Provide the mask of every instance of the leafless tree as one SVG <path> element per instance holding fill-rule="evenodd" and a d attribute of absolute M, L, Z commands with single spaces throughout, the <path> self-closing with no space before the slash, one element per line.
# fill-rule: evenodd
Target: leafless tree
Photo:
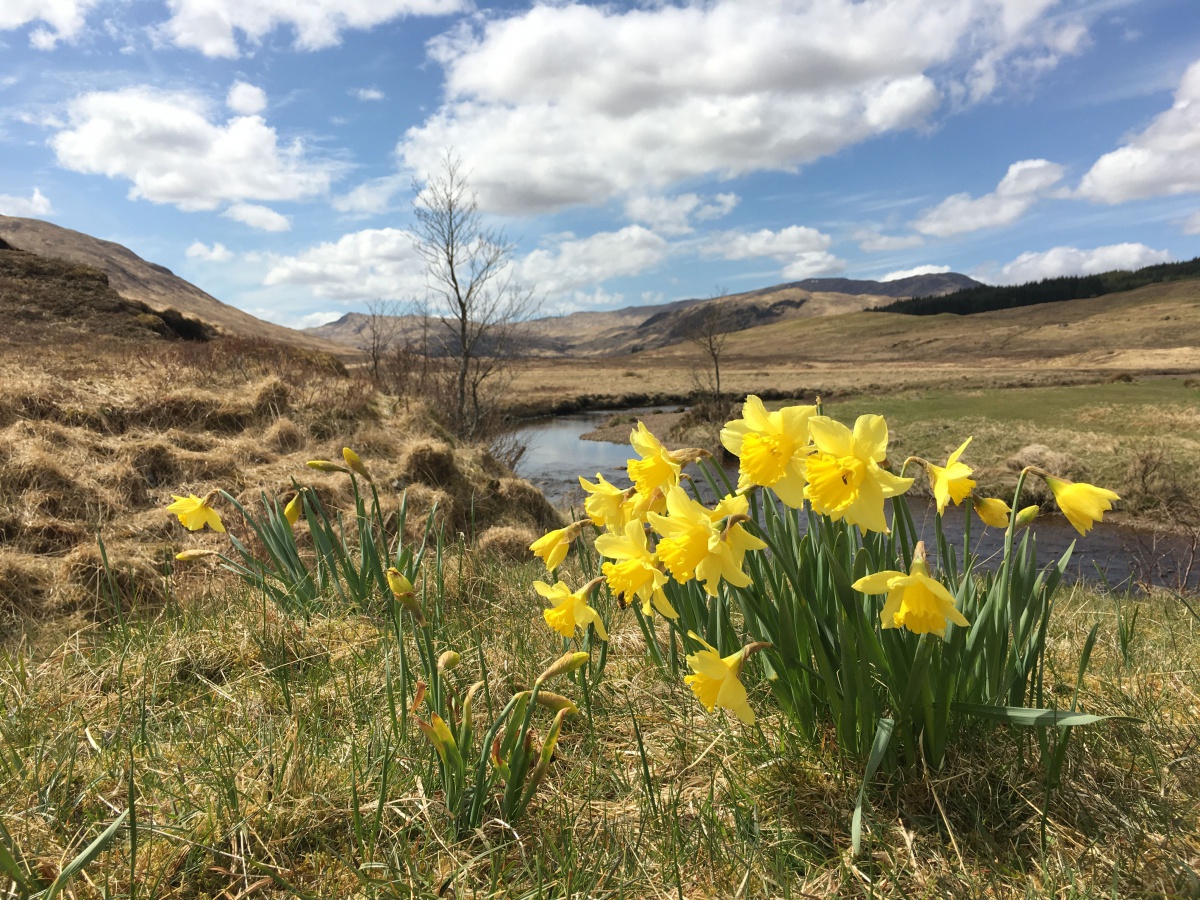
<path fill-rule="evenodd" d="M 392 300 L 377 299 L 368 302 L 363 329 L 360 333 L 360 349 L 367 353 L 372 378 L 376 385 L 380 384 L 384 374 L 382 368 L 387 357 L 400 332 L 402 321 L 400 317 L 402 309 L 399 302 Z"/>
<path fill-rule="evenodd" d="M 711 298 L 695 310 L 687 323 L 684 334 L 687 340 L 699 348 L 706 358 L 707 368 L 705 377 L 712 402 L 711 412 L 718 417 L 722 415 L 721 363 L 728 337 L 736 328 L 734 312 L 727 298 L 726 288 L 718 287 Z"/>
<path fill-rule="evenodd" d="M 515 326 L 535 310 L 533 292 L 516 281 L 513 264 L 515 246 L 502 230 L 485 226 L 480 213 L 476 194 L 471 188 L 461 160 L 449 151 L 424 186 L 414 184 L 414 246 L 423 261 L 434 314 L 440 320 L 444 354 L 454 359 L 450 417 L 453 430 L 461 437 L 479 438 L 497 404 L 496 392 L 488 389 L 501 380 L 517 350 Z"/>

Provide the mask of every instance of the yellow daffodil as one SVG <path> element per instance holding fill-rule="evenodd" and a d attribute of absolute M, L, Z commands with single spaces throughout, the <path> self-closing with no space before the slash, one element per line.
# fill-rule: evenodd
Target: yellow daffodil
<path fill-rule="evenodd" d="M 413 586 L 410 580 L 394 567 L 389 567 L 386 573 L 386 578 L 393 597 L 400 607 L 411 614 L 418 625 L 424 626 L 427 621 L 420 603 L 416 598 Z"/>
<path fill-rule="evenodd" d="M 552 530 L 531 544 L 529 548 L 535 555 L 544 560 L 548 571 L 553 571 L 565 558 L 573 541 L 578 537 L 582 528 L 582 522 L 575 522 L 563 528 Z"/>
<path fill-rule="evenodd" d="M 183 525 L 193 532 L 203 529 L 206 525 L 216 532 L 224 533 L 225 529 L 219 515 L 212 506 L 220 492 L 213 490 L 202 499 L 191 493 L 186 497 L 173 495 L 174 502 L 167 507 L 167 511 L 175 514 Z"/>
<path fill-rule="evenodd" d="M 1042 474 L 1044 479 L 1053 492 L 1057 504 L 1070 523 L 1082 535 L 1086 535 L 1097 521 L 1101 521 L 1104 512 L 1111 510 L 1112 504 L 1120 499 L 1116 492 L 1085 483 L 1076 483 Z"/>
<path fill-rule="evenodd" d="M 915 548 L 912 566 L 908 574 L 898 571 L 882 571 L 859 579 L 852 585 L 854 589 L 866 594 L 888 594 L 881 615 L 881 624 L 884 629 L 903 627 L 916 634 L 932 633 L 944 638 L 948 621 L 963 627 L 970 625 L 967 619 L 956 609 L 954 597 L 941 583 L 930 577 L 926 562 L 924 545 L 922 541 Z"/>
<path fill-rule="evenodd" d="M 943 514 L 949 502 L 959 505 L 970 493 L 977 483 L 969 477 L 974 472 L 972 468 L 958 460 L 973 438 L 968 437 L 949 457 L 944 467 L 926 463 L 927 473 L 932 486 L 939 515 Z"/>
<path fill-rule="evenodd" d="M 622 532 L 628 518 L 625 504 L 630 492 L 614 485 L 607 481 L 602 474 L 597 473 L 595 485 L 579 475 L 580 485 L 588 495 L 584 502 L 584 508 L 594 525 L 618 533 Z"/>
<path fill-rule="evenodd" d="M 718 707 L 730 710 L 746 725 L 754 724 L 754 714 L 748 703 L 746 691 L 739 678 L 740 672 L 745 660 L 751 653 L 769 645 L 761 643 L 749 645 L 726 657 L 721 657 L 714 648 L 693 632 L 689 632 L 689 636 L 703 645 L 703 649 L 687 656 L 686 660 L 694 674 L 685 676 L 684 680 L 689 686 L 701 704 L 710 712 Z"/>
<path fill-rule="evenodd" d="M 373 479 L 357 453 L 349 447 L 344 447 L 342 451 L 343 457 L 349 469 L 369 482 L 373 483 Z"/>
<path fill-rule="evenodd" d="M 678 483 L 681 466 L 654 435 L 648 430 L 643 422 L 639 421 L 636 428 L 631 432 L 630 443 L 640 458 L 627 460 L 627 468 L 630 479 L 640 494 L 647 497 L 652 496 L 656 490 L 666 491 Z"/>
<path fill-rule="evenodd" d="M 659 568 L 656 556 L 649 550 L 646 534 L 641 522 L 632 521 L 626 524 L 623 535 L 607 534 L 599 536 L 594 545 L 601 556 L 617 561 L 603 563 L 602 570 L 613 594 L 622 595 L 631 603 L 634 597 L 641 600 L 643 614 L 649 616 L 654 608 L 667 618 L 675 618 L 678 614 L 662 591 L 662 586 L 669 579 Z"/>
<path fill-rule="evenodd" d="M 972 501 L 975 512 L 986 526 L 998 528 L 1007 528 L 1009 520 L 1010 509 L 1004 501 L 996 498 L 983 498 L 972 495 Z"/>
<path fill-rule="evenodd" d="M 349 473 L 350 469 L 342 465 L 326 460 L 311 460 L 306 462 L 306 466 L 317 471 L 325 473 Z"/>
<path fill-rule="evenodd" d="M 298 491 L 285 507 L 284 512 L 285 518 L 290 525 L 294 526 L 298 521 L 302 512 L 302 503 L 303 505 L 302 492 Z"/>
<path fill-rule="evenodd" d="M 805 495 L 816 512 L 857 525 L 863 531 L 888 532 L 884 511 L 884 500 L 902 494 L 911 486 L 913 479 L 897 477 L 880 467 L 887 454 L 888 432 L 884 419 L 876 415 L 863 415 L 858 418 L 852 431 L 844 425 L 824 416 L 811 416 L 808 423 L 817 451 L 807 458 L 805 468 L 807 483 Z"/>
<path fill-rule="evenodd" d="M 649 513 L 653 512 L 661 514 L 666 511 L 665 494 L 664 489 L 655 489 L 649 496 L 635 490 L 627 496 L 622 506 L 622 510 L 626 522 L 635 520 L 645 524 Z"/>
<path fill-rule="evenodd" d="M 190 561 L 219 555 L 216 551 L 208 549 L 190 549 L 179 552 L 175 555 L 175 559 L 179 561 Z"/>
<path fill-rule="evenodd" d="M 658 558 L 666 565 L 675 579 L 683 584 L 694 578 L 701 581 L 707 593 L 715 597 L 722 577 L 734 586 L 746 587 L 751 581 L 742 569 L 745 553 L 749 550 L 764 549 L 765 543 L 748 533 L 739 522 L 747 518 L 748 502 L 744 496 L 727 497 L 712 511 L 687 496 L 683 488 L 676 486 L 666 493 L 667 516 L 650 513 L 649 518 L 655 530 L 661 537 L 656 549 Z M 725 528 L 719 527 L 722 518 L 726 520 Z"/>
<path fill-rule="evenodd" d="M 755 485 L 771 488 L 787 506 L 799 508 L 804 502 L 805 462 L 809 446 L 808 419 L 816 414 L 816 406 L 791 406 L 769 413 L 758 396 L 747 397 L 743 407 L 743 418 L 730 421 L 721 431 L 720 438 L 724 447 L 740 459 L 738 489 L 743 490 Z"/>
<path fill-rule="evenodd" d="M 544 618 L 548 625 L 564 637 L 569 638 L 573 636 L 577 627 L 585 631 L 590 623 L 601 639 L 607 641 L 608 637 L 604 624 L 598 612 L 588 604 L 587 599 L 594 588 L 603 581 L 603 578 L 595 579 L 574 592 L 561 580 L 552 586 L 540 581 L 534 583 L 534 587 L 541 596 L 552 603 L 552 608 L 543 611 Z"/>

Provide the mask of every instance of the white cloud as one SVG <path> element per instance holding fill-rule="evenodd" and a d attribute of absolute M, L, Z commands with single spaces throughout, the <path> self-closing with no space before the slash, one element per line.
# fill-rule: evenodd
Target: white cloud
<path fill-rule="evenodd" d="M 108 92 L 93 92 L 78 96 L 68 105 L 69 125 L 50 140 L 60 165 L 74 171 L 126 179 L 133 183 L 128 196 L 174 205 L 184 210 L 212 210 L 224 202 L 297 200 L 326 193 L 337 167 L 332 163 L 310 160 L 300 140 L 281 146 L 276 131 L 259 116 L 235 116 L 224 122 L 210 120 L 210 104 L 206 99 L 187 92 L 162 92 L 146 85 Z"/>
<path fill-rule="evenodd" d="M 281 232 L 290 230 L 291 226 L 290 220 L 285 216 L 265 206 L 246 203 L 237 203 L 225 210 L 222 215 L 256 229 L 272 232 Z"/>
<path fill-rule="evenodd" d="M 83 29 L 86 15 L 99 0 L 1 0 L 0 5 L 0 31 L 19 28 L 33 22 L 41 22 L 46 26 L 34 29 L 30 35 L 30 43 L 35 49 L 52 50 L 60 40 L 73 41 Z"/>
<path fill-rule="evenodd" d="M 766 229 L 751 233 L 731 232 L 714 234 L 700 251 L 707 256 L 714 256 L 729 260 L 741 260 L 759 258 L 770 258 L 785 264 L 782 273 L 783 277 L 796 280 L 837 273 L 844 269 L 846 262 L 827 251 L 833 241 L 829 236 L 815 229 L 803 226 L 789 226 L 777 231 Z"/>
<path fill-rule="evenodd" d="M 625 204 L 625 215 L 632 220 L 645 224 L 655 231 L 666 235 L 681 235 L 694 231 L 692 221 L 706 221 L 726 216 L 737 204 L 740 198 L 734 193 L 723 193 L 710 197 L 702 197 L 694 193 L 686 193 L 675 197 L 657 196 L 642 196 L 630 198 Z"/>
<path fill-rule="evenodd" d="M 379 298 L 402 298 L 425 293 L 426 285 L 423 262 L 414 250 L 410 233 L 399 229 L 388 228 L 363 230 L 344 235 L 338 241 L 323 243 L 294 256 L 276 257 L 264 280 L 265 285 L 306 285 L 316 296 L 341 300 L 369 300 Z"/>
<path fill-rule="evenodd" d="M 541 295 L 556 297 L 585 288 L 593 288 L 607 279 L 638 274 L 651 268 L 666 258 L 670 250 L 666 239 L 639 225 L 632 225 L 615 232 L 602 232 L 583 238 L 567 235 L 559 237 L 548 247 L 536 249 L 516 263 L 516 276 L 521 283 Z"/>
<path fill-rule="evenodd" d="M 994 191 L 973 199 L 967 192 L 952 195 L 933 208 L 924 212 L 912 225 L 916 230 L 926 235 L 945 237 L 980 229 L 1011 224 L 1023 215 L 1043 196 L 1062 180 L 1064 167 L 1043 159 L 1031 159 L 1013 163 Z"/>
<path fill-rule="evenodd" d="M 267 95 L 263 89 L 242 81 L 237 81 L 232 85 L 227 96 L 226 104 L 232 111 L 241 115 L 255 115 L 263 111 L 267 105 Z"/>
<path fill-rule="evenodd" d="M 299 329 L 312 328 L 327 324 L 341 318 L 346 313 L 331 311 L 319 311 L 306 314 L 294 320 L 292 327 Z"/>
<path fill-rule="evenodd" d="M 4 215 L 22 217 L 38 217 L 53 214 L 51 202 L 35 187 L 32 194 L 29 198 L 0 194 L 0 214 Z"/>
<path fill-rule="evenodd" d="M 446 146 L 461 154 L 485 209 L 509 213 L 538 212 L 618 197 L 661 194 L 676 181 L 714 175 L 730 177 L 763 170 L 790 170 L 880 134 L 921 126 L 939 104 L 945 89 L 959 83 L 984 52 L 995 52 L 988 71 L 1002 74 L 1007 60 L 1056 53 L 1043 11 L 1054 0 L 894 0 L 888 3 L 847 0 L 775 0 L 765 3 L 716 0 L 707 3 L 643 4 L 631 9 L 574 2 L 543 3 L 511 16 L 476 20 L 431 43 L 431 54 L 446 70 L 446 101 L 424 124 L 408 130 L 397 148 L 402 164 L 419 176 L 436 170 Z"/>
<path fill-rule="evenodd" d="M 865 252 L 887 252 L 908 249 L 923 245 L 924 239 L 919 235 L 886 235 L 873 228 L 858 230 L 852 235 L 852 239 L 858 242 L 860 249 Z"/>
<path fill-rule="evenodd" d="M 351 92 L 353 96 L 362 101 L 381 101 L 387 98 L 381 90 L 374 88 L 358 88 Z"/>
<path fill-rule="evenodd" d="M 1188 217 L 1183 224 L 1183 230 L 1185 234 L 1192 235 L 1200 234 L 1200 210 Z"/>
<path fill-rule="evenodd" d="M 206 262 L 226 262 L 232 259 L 234 254 L 229 249 L 219 242 L 214 243 L 211 247 L 199 241 L 195 241 L 186 249 L 185 254 L 189 259 L 196 259 Z"/>
<path fill-rule="evenodd" d="M 249 43 L 255 45 L 280 26 L 293 28 L 295 49 L 310 51 L 337 45 L 345 30 L 365 30 L 408 15 L 445 15 L 469 9 L 469 0 L 301 0 L 166 0 L 172 16 L 157 32 L 177 46 L 195 49 L 210 57 L 236 57 L 241 53 L 236 33 L 240 31 Z"/>
<path fill-rule="evenodd" d="M 1114 270 L 1131 270 L 1168 261 L 1170 257 L 1169 251 L 1152 249 L 1140 243 L 1123 243 L 1084 250 L 1068 246 L 1057 247 L 1041 252 L 1026 252 L 1002 267 L 997 276 L 983 279 L 1002 284 L 1018 284 L 1055 277 L 1093 274 Z"/>
<path fill-rule="evenodd" d="M 408 186 L 410 181 L 403 176 L 393 175 L 373 179 L 357 186 L 346 194 L 333 197 L 331 203 L 337 211 L 352 215 L 365 216 L 381 214 L 391 209 L 391 203 L 396 194 Z"/>
<path fill-rule="evenodd" d="M 1147 128 L 1123 146 L 1101 157 L 1083 177 L 1077 192 L 1081 196 L 1094 201 L 1112 204 L 1148 197 L 1200 192 L 1200 60 L 1187 69 L 1176 92 L 1173 106 L 1156 117 Z"/>
<path fill-rule="evenodd" d="M 949 273 L 951 270 L 950 266 L 944 265 L 921 265 L 913 268 L 893 271 L 877 279 L 881 282 L 888 282 L 921 275 Z"/>

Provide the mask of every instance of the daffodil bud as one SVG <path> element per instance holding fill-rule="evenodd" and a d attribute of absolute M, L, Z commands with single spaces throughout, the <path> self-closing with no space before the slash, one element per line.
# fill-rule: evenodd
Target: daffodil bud
<path fill-rule="evenodd" d="M 1010 509 L 1004 501 L 996 498 L 983 498 L 972 495 L 972 502 L 976 513 L 986 526 L 1000 528 L 1007 528 L 1009 520 Z"/>
<path fill-rule="evenodd" d="M 394 567 L 389 567 L 386 573 L 387 580 L 391 591 L 397 597 L 413 594 L 413 586 L 410 580 Z"/>
<path fill-rule="evenodd" d="M 1025 507 L 1017 513 L 1015 523 L 1017 528 L 1026 527 L 1032 524 L 1039 514 L 1041 509 L 1036 504 Z"/>
<path fill-rule="evenodd" d="M 181 561 L 191 561 L 218 555 L 216 551 L 209 549 L 190 549 L 179 552 L 175 555 L 175 559 Z"/>
<path fill-rule="evenodd" d="M 372 483 L 373 480 L 367 469 L 356 452 L 348 447 L 344 447 L 342 451 L 343 457 L 350 470 Z"/>
<path fill-rule="evenodd" d="M 538 703 L 557 713 L 563 710 L 567 710 L 570 714 L 577 714 L 579 710 L 575 703 L 568 698 L 562 695 L 548 691 L 540 690 L 536 698 Z"/>
<path fill-rule="evenodd" d="M 285 518 L 290 525 L 294 526 L 299 520 L 302 510 L 302 492 L 298 491 L 285 507 L 284 512 Z"/>
<path fill-rule="evenodd" d="M 539 684 L 556 676 L 572 672 L 587 664 L 590 658 L 587 652 L 578 651 L 566 653 L 549 666 L 535 681 Z"/>
<path fill-rule="evenodd" d="M 349 469 L 343 466 L 327 460 L 311 460 L 306 462 L 306 466 L 317 471 L 327 473 L 349 473 Z"/>
<path fill-rule="evenodd" d="M 447 650 L 440 655 L 437 662 L 437 671 L 444 672 L 451 670 L 459 665 L 461 661 L 461 655 L 453 650 Z"/>

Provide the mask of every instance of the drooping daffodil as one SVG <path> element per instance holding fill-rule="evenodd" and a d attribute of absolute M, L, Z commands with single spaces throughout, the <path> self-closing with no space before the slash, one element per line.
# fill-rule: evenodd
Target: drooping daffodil
<path fill-rule="evenodd" d="M 601 577 L 593 580 L 574 592 L 563 582 L 559 581 L 552 586 L 540 581 L 533 583 L 539 595 L 551 602 L 552 607 L 543 611 L 543 616 L 548 625 L 564 637 L 569 638 L 573 636 L 577 627 L 586 631 L 589 624 L 593 626 L 601 640 L 608 641 L 608 636 L 602 619 L 597 611 L 588 604 L 588 597 L 595 588 L 605 580 Z"/>
<path fill-rule="evenodd" d="M 616 562 L 605 562 L 601 567 L 613 594 L 622 595 L 630 602 L 635 598 L 641 600 L 643 614 L 649 616 L 654 609 L 667 618 L 676 618 L 678 614 L 662 590 L 662 586 L 668 581 L 668 577 L 660 568 L 655 554 L 650 551 L 645 531 L 641 522 L 635 520 L 626 524 L 623 534 L 604 534 L 596 538 L 595 546 L 598 554 Z"/>
<path fill-rule="evenodd" d="M 191 531 L 198 531 L 207 526 L 218 533 L 224 533 L 225 529 L 219 515 L 212 506 L 219 495 L 219 491 L 213 489 L 203 499 L 191 493 L 186 497 L 172 495 L 174 502 L 167 506 L 167 511 L 175 514 L 181 523 Z"/>
<path fill-rule="evenodd" d="M 972 503 L 976 513 L 986 526 L 998 528 L 1007 528 L 1009 522 L 1010 508 L 1003 500 L 996 498 L 984 498 L 972 495 Z"/>
<path fill-rule="evenodd" d="M 583 524 L 587 520 L 577 521 L 563 528 L 552 530 L 531 544 L 529 548 L 533 553 L 544 561 L 548 571 L 553 571 L 565 558 L 571 545 L 579 535 Z"/>
<path fill-rule="evenodd" d="M 952 501 L 956 506 L 969 496 L 977 483 L 969 477 L 974 472 L 971 467 L 960 461 L 960 457 L 973 438 L 969 437 L 948 458 L 945 467 L 926 462 L 926 468 L 933 491 L 939 516 L 944 514 L 945 508 Z"/>
<path fill-rule="evenodd" d="M 889 532 L 884 513 L 884 500 L 905 493 L 914 479 L 897 477 L 881 467 L 887 456 L 888 430 L 885 420 L 879 415 L 863 415 L 858 418 L 853 430 L 827 416 L 811 416 L 807 424 L 817 450 L 806 458 L 805 472 L 807 483 L 805 495 L 816 512 L 837 520 L 844 519 L 864 531 Z"/>
<path fill-rule="evenodd" d="M 769 645 L 765 643 L 755 643 L 742 648 L 728 656 L 722 658 L 717 650 L 693 632 L 689 632 L 689 637 L 703 645 L 703 649 L 687 656 L 686 660 L 693 673 L 683 678 L 705 709 L 712 712 L 718 707 L 732 711 L 746 726 L 755 722 L 754 714 L 748 703 L 746 690 L 740 679 L 740 672 L 746 658 L 752 653 Z"/>
<path fill-rule="evenodd" d="M 816 414 L 816 406 L 791 406 L 769 413 L 759 397 L 750 395 L 743 404 L 742 418 L 729 421 L 720 433 L 721 442 L 729 452 L 740 458 L 738 488 L 743 491 L 754 485 L 771 488 L 787 506 L 798 509 L 804 502 L 805 464 L 809 443 L 808 420 Z"/>
<path fill-rule="evenodd" d="M 855 581 L 852 587 L 865 594 L 886 594 L 886 600 L 881 611 L 882 628 L 905 628 L 916 634 L 932 633 L 944 638 L 948 621 L 965 628 L 970 623 L 956 607 L 954 598 L 945 586 L 930 576 L 923 542 L 919 542 L 914 549 L 913 561 L 909 573 L 898 571 L 884 571 L 865 576 Z"/>
<path fill-rule="evenodd" d="M 671 456 L 669 452 L 655 436 L 648 430 L 643 422 L 639 421 L 630 436 L 630 443 L 640 458 L 627 460 L 627 469 L 630 479 L 640 494 L 649 498 L 657 489 L 664 492 L 678 483 L 681 467 Z"/>
<path fill-rule="evenodd" d="M 742 568 L 746 551 L 765 549 L 766 544 L 746 531 L 740 523 L 747 520 L 748 502 L 744 496 L 738 495 L 725 498 L 713 511 L 687 496 L 683 488 L 676 486 L 666 493 L 667 516 L 649 513 L 650 524 L 661 537 L 656 549 L 657 556 L 667 567 L 676 580 L 683 584 L 695 577 L 701 582 L 706 592 L 715 597 L 721 578 L 738 587 L 746 587 L 751 581 Z"/>
<path fill-rule="evenodd" d="M 1072 526 L 1082 535 L 1086 535 L 1091 529 L 1096 521 L 1101 521 L 1104 513 L 1112 509 L 1112 503 L 1120 500 L 1119 496 L 1113 491 L 1082 482 L 1077 483 L 1040 473 L 1050 488 L 1057 504 Z"/>
<path fill-rule="evenodd" d="M 583 507 L 594 525 L 618 533 L 622 532 L 628 519 L 626 501 L 631 492 L 612 484 L 597 472 L 595 484 L 579 476 L 580 485 L 587 494 Z"/>

